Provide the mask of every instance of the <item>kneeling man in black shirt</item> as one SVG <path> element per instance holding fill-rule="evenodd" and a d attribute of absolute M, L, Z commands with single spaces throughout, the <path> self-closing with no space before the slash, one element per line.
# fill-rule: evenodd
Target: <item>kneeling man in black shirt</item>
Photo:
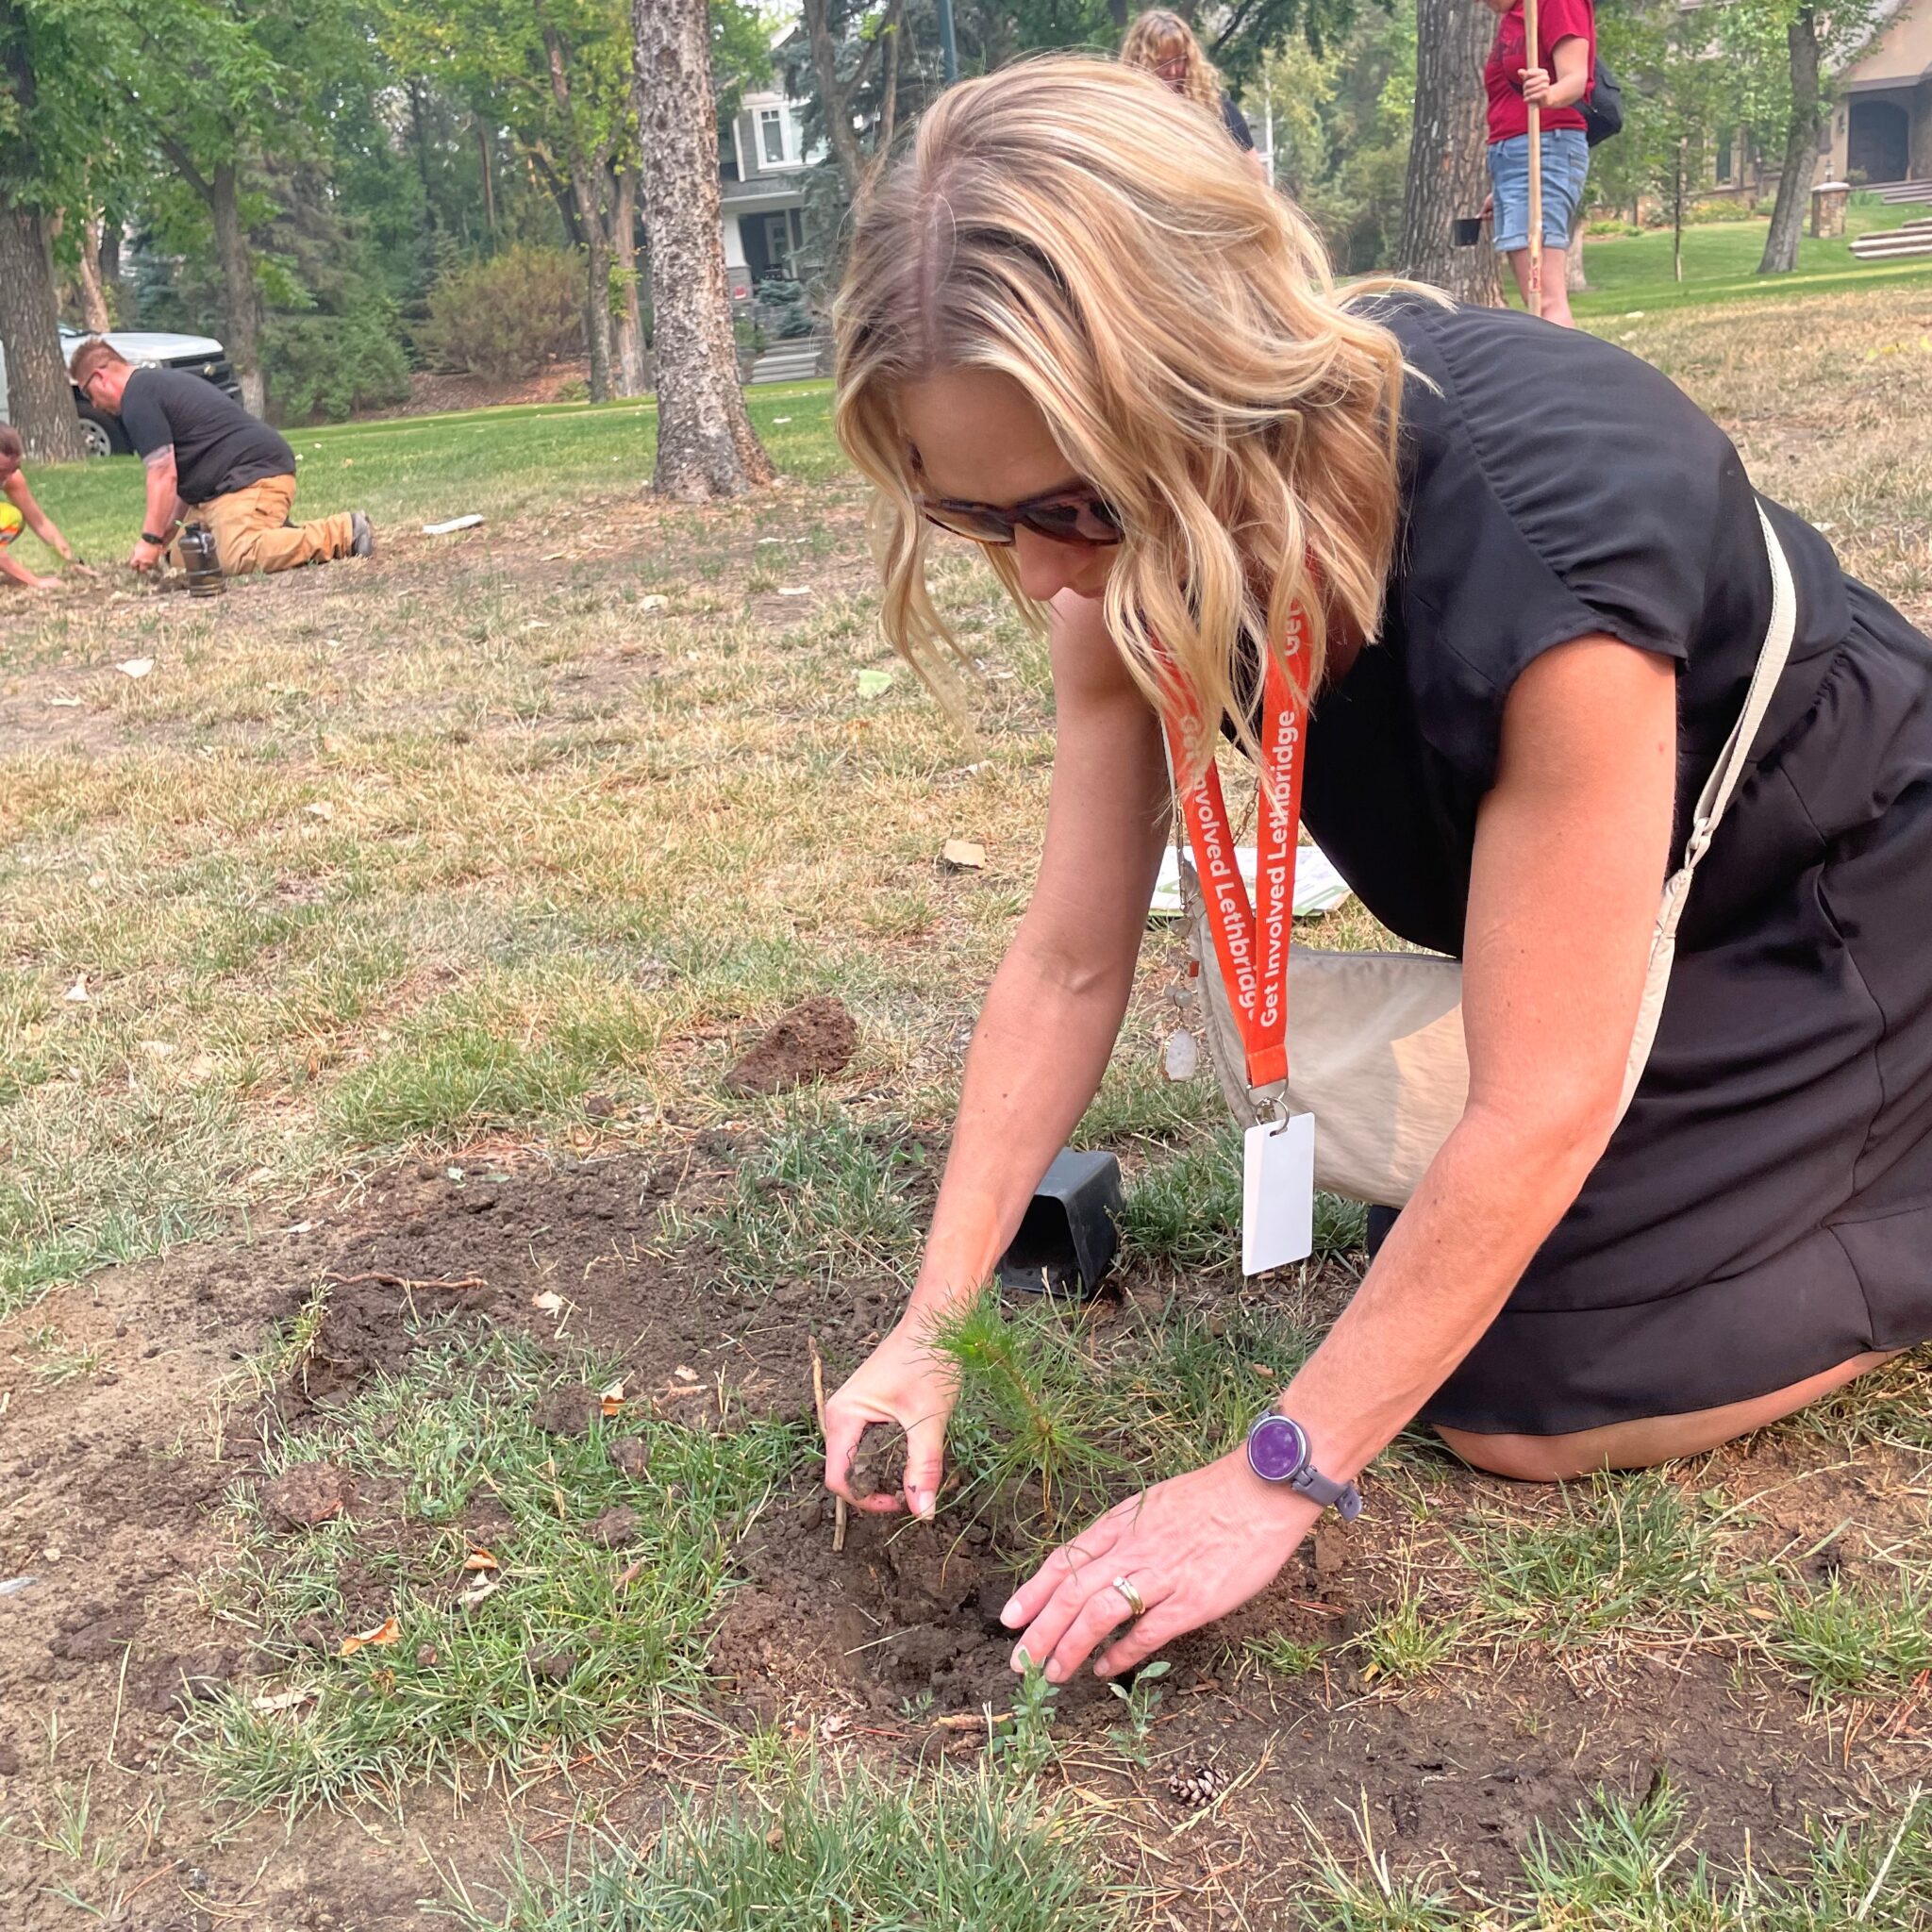
<path fill-rule="evenodd" d="M 202 377 L 184 371 L 132 366 L 103 340 L 92 339 L 78 348 L 70 364 L 75 387 L 97 408 L 116 412 L 146 467 L 146 520 L 128 562 L 142 573 L 157 566 L 188 513 L 208 524 L 214 536 L 220 567 L 228 575 L 276 571 L 349 556 L 373 556 L 373 530 L 365 511 L 340 513 L 302 525 L 290 521 L 296 487 L 294 456 L 287 441 Z"/>

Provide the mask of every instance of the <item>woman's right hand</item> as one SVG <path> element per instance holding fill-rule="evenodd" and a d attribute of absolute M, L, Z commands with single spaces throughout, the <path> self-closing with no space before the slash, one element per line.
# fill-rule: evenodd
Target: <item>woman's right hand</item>
<path fill-rule="evenodd" d="M 826 1487 L 858 1508 L 874 1513 L 893 1513 L 905 1509 L 924 1520 L 932 1518 L 943 1472 L 946 1429 L 958 1394 L 957 1372 L 922 1334 L 903 1321 L 827 1402 L 825 1415 Z M 885 1491 L 860 1497 L 850 1489 L 852 1464 L 866 1428 L 876 1424 L 904 1431 L 906 1448 L 903 1496 Z"/>

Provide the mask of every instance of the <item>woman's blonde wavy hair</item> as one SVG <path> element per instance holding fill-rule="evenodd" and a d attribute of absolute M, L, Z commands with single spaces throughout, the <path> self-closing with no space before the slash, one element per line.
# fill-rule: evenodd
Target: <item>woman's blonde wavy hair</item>
<path fill-rule="evenodd" d="M 1185 58 L 1188 63 L 1185 80 L 1175 92 L 1208 110 L 1219 122 L 1222 110 L 1223 84 L 1218 72 L 1185 18 L 1168 9 L 1150 9 L 1140 14 L 1128 28 L 1122 44 L 1120 58 L 1124 65 L 1151 72 L 1165 61 Z"/>
<path fill-rule="evenodd" d="M 1253 177 L 1229 142 L 1204 140 L 1198 111 L 1144 73 L 1092 60 L 1052 57 L 950 89 L 924 116 L 913 151 L 879 176 L 859 205 L 837 313 L 837 436 L 875 488 L 874 541 L 883 578 L 882 625 L 895 646 L 942 694 L 956 644 L 927 594 L 928 536 L 897 397 L 931 373 L 969 366 L 1006 374 L 1030 396 L 1071 467 L 1112 506 L 1124 533 L 1104 593 L 1108 627 L 1151 704 L 1193 710 L 1186 755 L 1191 771 L 1205 764 L 1223 717 L 1256 749 L 1242 688 L 1244 634 L 1279 651 L 1294 609 L 1306 614 L 1300 680 L 1319 684 L 1330 626 L 1340 618 L 1367 639 L 1376 635 L 1397 521 L 1397 433 L 1403 358 L 1392 334 L 1336 298 L 1321 244 L 1291 206 Z M 1042 625 L 1047 612 L 1023 594 L 1011 548 L 987 545 L 989 559 L 1024 612 Z"/>

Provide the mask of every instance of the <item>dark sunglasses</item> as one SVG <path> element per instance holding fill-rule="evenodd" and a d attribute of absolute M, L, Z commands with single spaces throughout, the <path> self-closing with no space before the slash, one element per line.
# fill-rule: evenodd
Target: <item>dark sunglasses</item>
<path fill-rule="evenodd" d="M 1054 491 L 1009 506 L 919 497 L 919 507 L 927 520 L 942 529 L 981 543 L 1012 545 L 1020 525 L 1055 542 L 1106 547 L 1122 541 L 1122 525 L 1114 509 L 1090 489 L 1077 487 Z"/>

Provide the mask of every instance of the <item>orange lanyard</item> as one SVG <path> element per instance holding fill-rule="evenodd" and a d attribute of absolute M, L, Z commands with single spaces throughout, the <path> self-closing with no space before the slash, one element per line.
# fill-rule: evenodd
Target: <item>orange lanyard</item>
<path fill-rule="evenodd" d="M 1298 611 L 1291 617 L 1282 651 L 1264 655 L 1256 905 L 1251 903 L 1236 857 L 1236 846 L 1218 772 L 1211 757 L 1200 779 L 1181 791 L 1180 800 L 1224 987 L 1243 1042 L 1249 1086 L 1257 1091 L 1287 1079 L 1287 984 L 1307 706 L 1288 668 L 1303 656 L 1303 621 Z M 1184 703 L 1181 717 L 1164 720 L 1174 771 L 1184 769 L 1184 726 L 1194 715 Z"/>

